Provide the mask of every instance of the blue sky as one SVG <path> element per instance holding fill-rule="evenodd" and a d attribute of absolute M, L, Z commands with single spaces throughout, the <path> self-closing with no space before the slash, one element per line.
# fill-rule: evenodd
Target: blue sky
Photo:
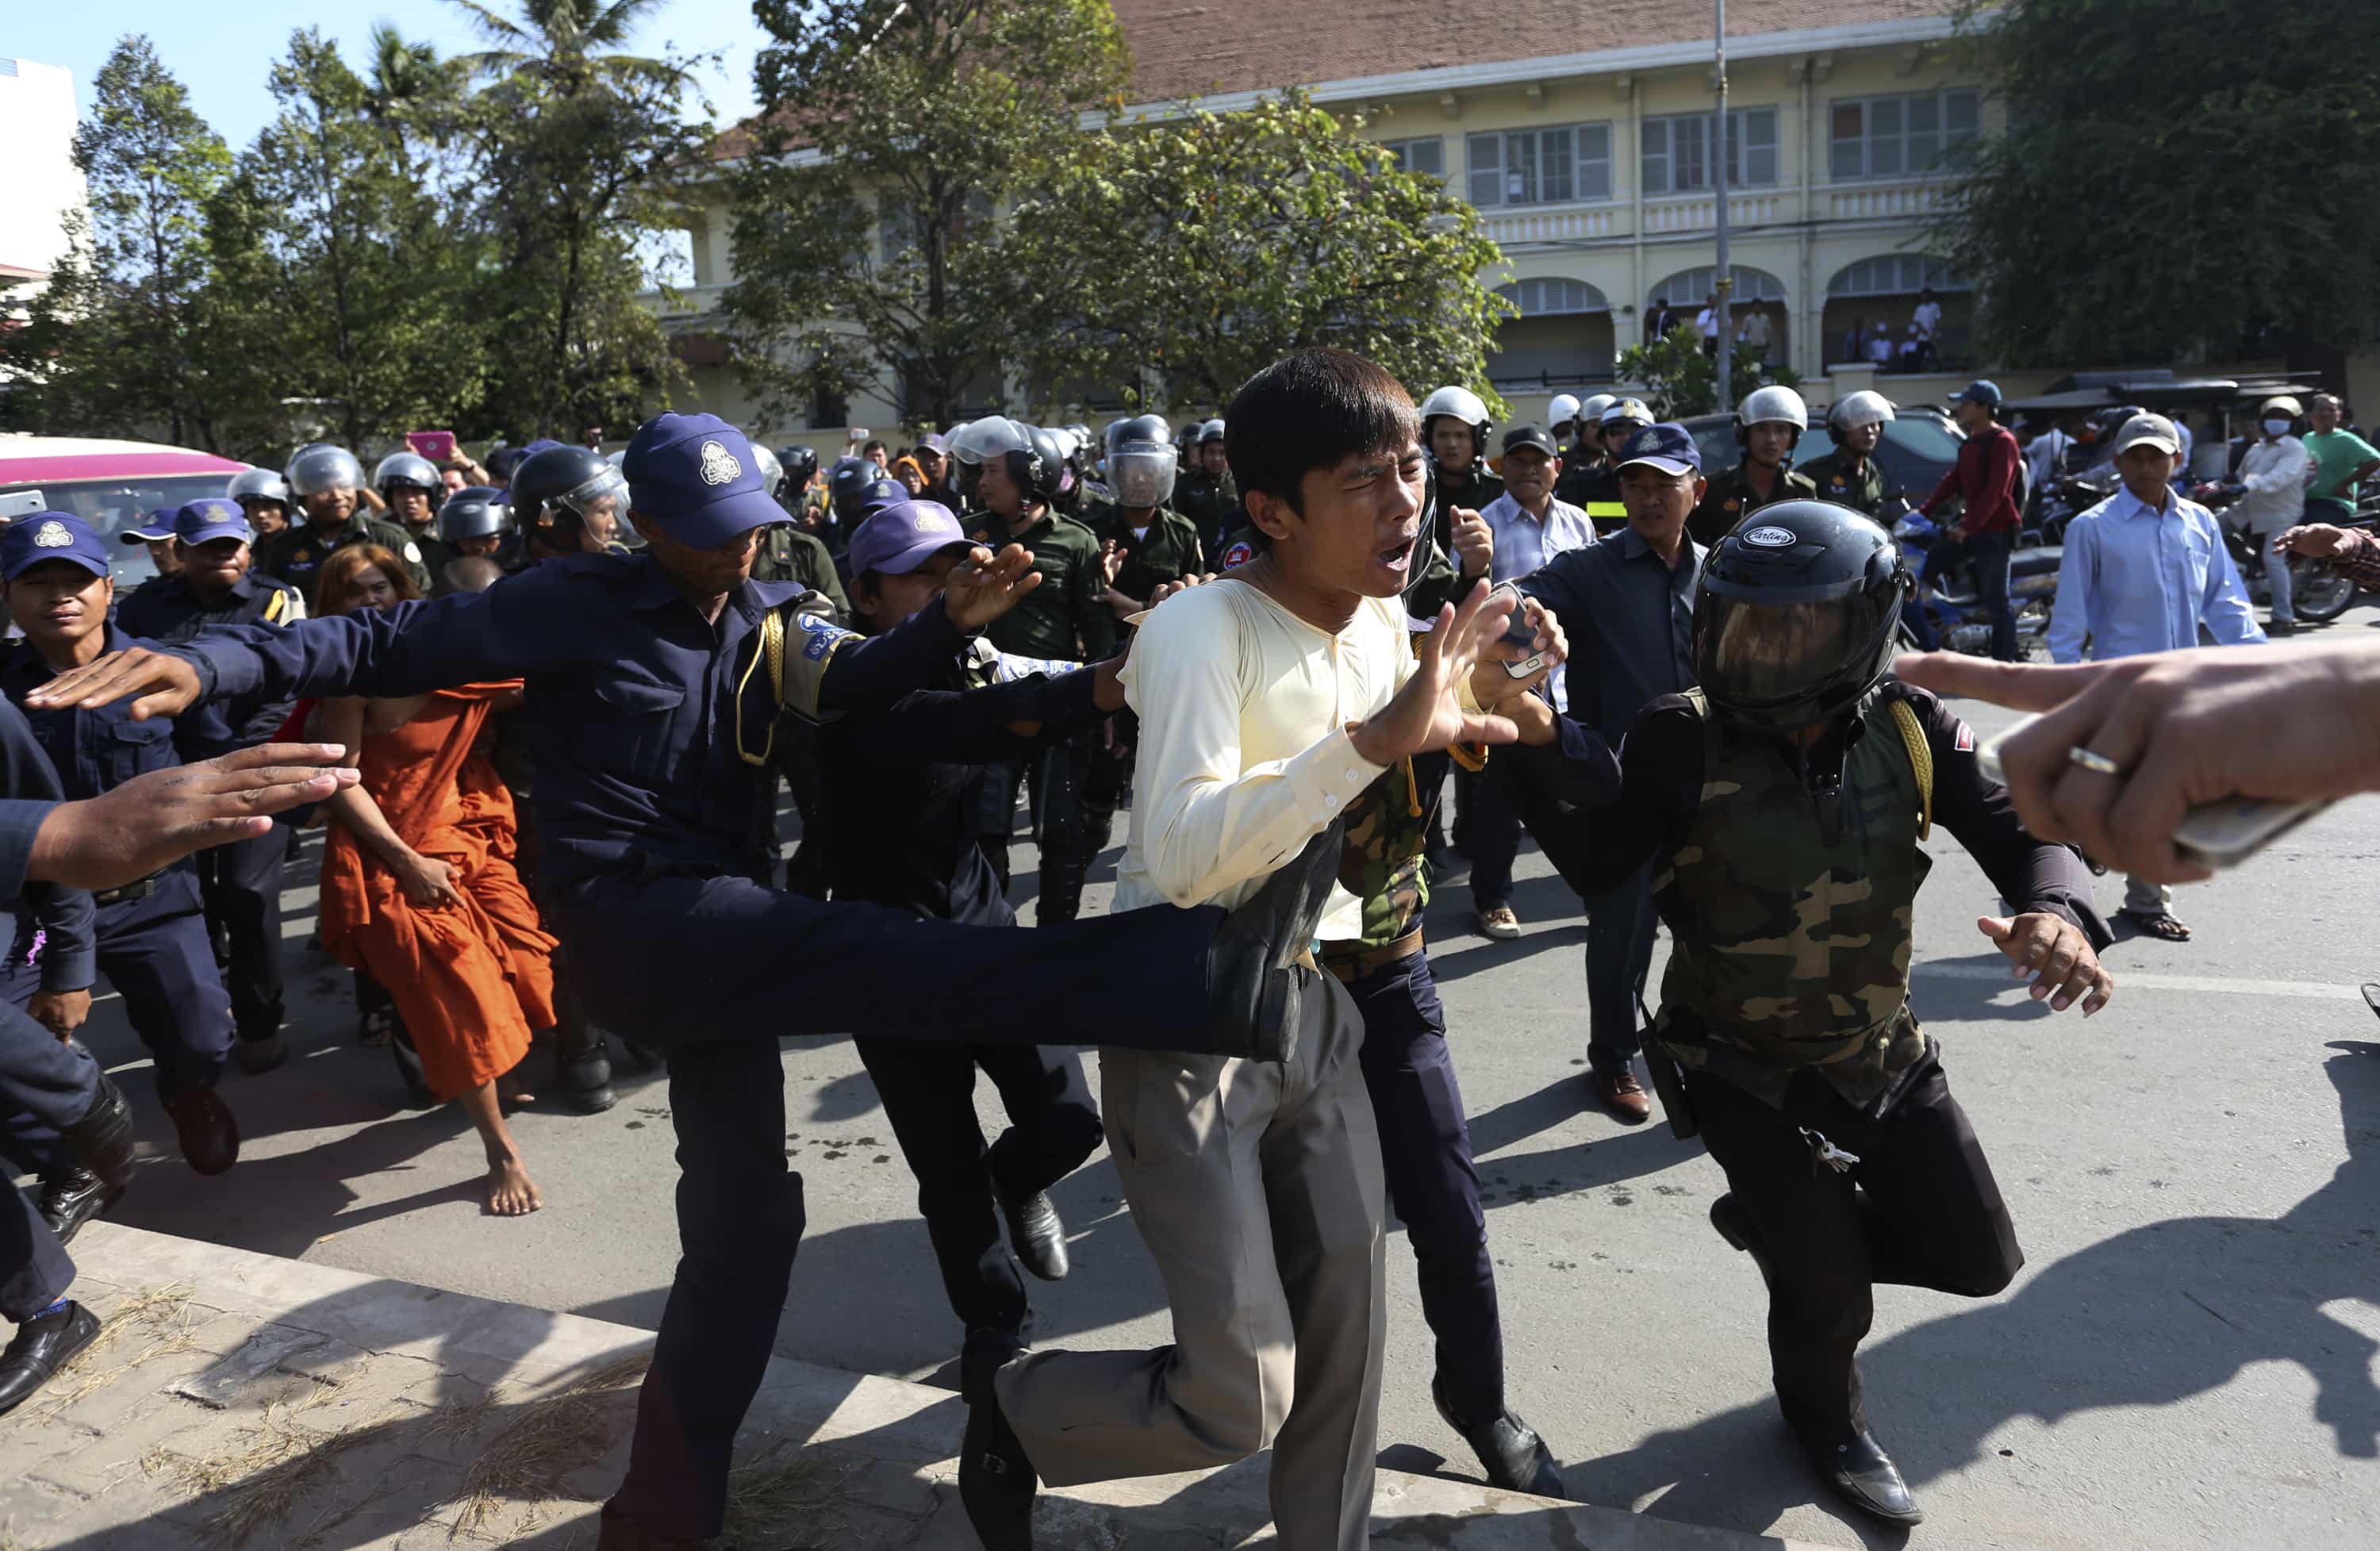
<path fill-rule="evenodd" d="M 407 38 L 430 40 L 447 55 L 480 46 L 465 11 L 442 0 L 396 0 L 376 5 L 326 6 L 318 0 L 237 0 L 232 5 L 192 4 L 189 0 L 111 0 L 103 6 L 24 0 L 0 26 L 0 54 L 69 68 L 73 73 L 79 112 L 89 112 L 92 79 L 117 39 L 127 32 L 147 32 L 164 62 L 189 90 L 195 108 L 236 149 L 245 147 L 273 115 L 265 76 L 295 30 L 312 25 L 336 39 L 349 59 L 360 61 L 373 24 L 391 21 Z M 748 0 L 669 0 L 633 42 L 640 52 L 660 53 L 666 44 L 686 53 L 724 52 L 721 62 L 701 73 L 702 83 L 724 125 L 752 110 L 750 65 L 763 36 L 751 16 Z M 512 11 L 511 0 L 494 0 L 497 10 Z"/>

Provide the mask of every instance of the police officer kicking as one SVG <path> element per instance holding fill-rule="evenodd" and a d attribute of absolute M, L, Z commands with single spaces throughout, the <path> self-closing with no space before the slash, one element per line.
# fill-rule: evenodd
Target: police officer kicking
<path fill-rule="evenodd" d="M 869 905 L 819 903 L 752 883 L 756 772 L 783 708 L 821 717 L 880 708 L 940 679 L 968 636 L 1037 583 L 1025 551 L 976 551 L 944 579 L 942 604 L 866 640 L 794 612 L 795 588 L 747 580 L 760 528 L 786 518 L 767 494 L 746 438 L 716 417 L 663 415 L 639 428 L 623 464 L 643 552 L 562 559 L 472 593 L 268 630 L 237 626 L 161 652 L 135 648 L 59 679 L 34 698 L 63 707 L 119 700 L 153 716 L 187 709 L 208 682 L 225 694 L 406 696 L 460 682 L 521 677 L 541 843 L 540 902 L 573 954 L 565 973 L 611 1025 L 667 1055 L 682 1176 L 676 1195 L 684 1252 L 642 1393 L 627 1476 L 603 1515 L 601 1551 L 690 1546 L 721 1530 L 732 1443 L 775 1339 L 803 1218 L 799 1180 L 786 1167 L 781 1036 L 841 1032 L 899 1040 L 943 1040 L 958 1025 L 978 1044 L 1036 1044 L 1058 1037 L 1280 1061 L 1316 975 L 1292 962 L 1313 939 L 1321 895 L 1269 896 L 1239 907 L 1127 912 L 1026 933 L 979 930 Z"/>
<path fill-rule="evenodd" d="M 1873 455 L 1881 439 L 1883 425 L 1898 418 L 1891 401 L 1871 390 L 1860 390 L 1840 398 L 1829 406 L 1826 420 L 1835 446 L 1826 456 L 1803 465 L 1798 472 L 1814 481 L 1818 498 L 1859 512 L 1871 518 L 1878 518 L 1887 492 L 1886 477 Z"/>
<path fill-rule="evenodd" d="M 181 565 L 176 575 L 148 580 L 117 603 L 116 624 L 128 636 L 168 643 L 187 642 L 211 624 L 289 624 L 307 616 L 304 600 L 293 587 L 252 571 L 252 546 L 257 537 L 240 507 L 227 498 L 210 498 L 188 503 L 175 515 L 175 544 Z M 240 1065 L 251 1074 L 272 1070 L 286 1059 L 287 1048 L 279 1032 L 285 1016 L 281 943 L 282 869 L 294 831 L 278 824 L 264 836 L 204 850 L 194 859 L 210 930 L 222 939 L 225 980 L 230 994 Z M 269 741 L 288 719 L 292 707 L 284 700 L 200 706 L 176 721 L 176 745 L 184 762 L 204 760 Z"/>
<path fill-rule="evenodd" d="M 1935 697 L 1889 677 L 1898 620 L 1911 584 L 1889 535 L 1847 508 L 1798 500 L 1772 504 L 1721 539 L 1704 568 L 1692 629 L 1700 689 L 1654 700 L 1620 746 L 1539 703 L 1520 721 L 1529 821 L 1548 854 L 1580 891 L 1609 887 L 1651 857 L 1655 903 L 1674 939 L 1648 1054 L 1674 1125 L 1696 1125 L 1730 1187 L 1710 1208 L 1714 1228 L 1754 1259 L 1767 1285 L 1774 1385 L 1787 1422 L 1821 1478 L 1856 1509 L 1906 1526 L 1924 1517 L 1867 1421 L 1854 1351 L 1869 1328 L 1877 1280 L 1985 1298 L 2006 1288 L 2023 1258 L 1985 1155 L 1908 1003 L 1913 898 L 1931 863 L 1918 843 L 1937 820 L 1966 846 L 2015 912 L 1977 925 L 2054 1010 L 2100 1011 L 2114 988 L 2095 953 L 2111 939 L 2093 905 L 2091 876 L 2074 851 L 2028 836 L 2003 789 L 1977 769 L 1973 733 Z"/>
<path fill-rule="evenodd" d="M 998 417 L 974 423 L 958 451 L 962 477 L 980 510 L 968 518 L 975 542 L 990 547 L 1016 543 L 1030 551 L 1042 584 L 986 632 L 987 637 L 1002 653 L 1053 661 L 1098 661 L 1114 655 L 1118 636 L 1099 542 L 1085 527 L 1050 509 L 1064 472 L 1063 451 L 1054 432 Z M 978 788 L 978 840 L 1004 890 L 1010 878 L 1011 834 L 1018 784 L 1029 780 L 1040 862 L 1036 922 L 1072 921 L 1079 913 L 1082 890 L 1093 854 L 1085 824 L 1082 794 L 1097 728 L 1028 757 L 1012 757 L 989 764 Z"/>
<path fill-rule="evenodd" d="M 399 557 L 424 595 L 435 585 L 410 534 L 399 525 L 370 515 L 358 492 L 365 479 L 359 461 L 345 448 L 315 442 L 295 452 L 283 476 L 288 490 L 299 503 L 303 520 L 264 540 L 256 550 L 255 568 L 306 593 L 311 592 L 322 563 L 334 551 L 360 541 L 380 544 Z"/>
<path fill-rule="evenodd" d="M 1748 394 L 1738 406 L 1735 439 L 1743 454 L 1737 467 L 1710 479 L 1705 497 L 1689 520 L 1689 532 L 1696 543 L 1711 547 L 1755 511 L 1772 503 L 1815 498 L 1817 487 L 1809 478 L 1790 468 L 1791 455 L 1807 424 L 1807 407 L 1799 393 L 1791 388 L 1769 384 Z"/>
<path fill-rule="evenodd" d="M 201 1175 L 221 1174 L 236 1163 L 240 1141 L 237 1122 L 216 1090 L 234 1037 L 229 997 L 212 957 L 195 866 L 178 863 L 160 872 L 94 895 L 96 963 L 124 998 L 128 1020 L 153 1055 L 158 1097 L 175 1126 L 185 1160 Z M 25 637 L 0 654 L 0 693 L 22 708 L 33 690 L 134 640 L 108 620 L 115 593 L 104 542 L 97 532 L 71 515 L 51 512 L 19 519 L 0 534 L 0 574 L 8 612 Z M 173 721 L 133 718 L 126 706 L 90 709 L 28 709 L 27 721 L 70 798 L 90 799 L 145 773 L 178 765 Z M 21 1009 L 47 995 L 41 961 L 48 945 L 36 939 L 11 952 L 0 972 L 0 994 Z M 88 979 L 65 1027 L 45 1017 L 63 1036 L 89 1010 Z"/>

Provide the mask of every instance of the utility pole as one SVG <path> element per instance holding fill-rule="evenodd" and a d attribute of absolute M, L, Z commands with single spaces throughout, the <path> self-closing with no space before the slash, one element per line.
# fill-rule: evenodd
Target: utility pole
<path fill-rule="evenodd" d="M 1716 264 L 1714 286 L 1718 333 L 1716 357 L 1716 409 L 1722 414 L 1731 411 L 1732 333 L 1728 165 L 1730 146 L 1728 132 L 1728 88 L 1725 41 L 1725 0 L 1715 0 L 1715 56 L 1716 114 L 1711 142 L 1716 224 Z"/>

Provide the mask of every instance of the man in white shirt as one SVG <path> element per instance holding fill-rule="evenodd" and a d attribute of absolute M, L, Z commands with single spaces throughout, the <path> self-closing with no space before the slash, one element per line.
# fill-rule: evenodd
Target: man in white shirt
<path fill-rule="evenodd" d="M 1365 1028 L 1338 979 L 1306 972 L 1293 1056 L 1281 1064 L 1100 1052 L 1102 1107 L 1127 1203 L 1168 1286 L 1175 1343 L 1148 1351 L 1038 1352 L 971 1335 L 962 1377 L 971 1408 L 961 1493 L 988 1551 L 1029 1547 L 1034 1476 L 1056 1484 L 1216 1467 L 1271 1447 L 1271 1510 L 1283 1551 L 1362 1551 L 1367 1545 L 1385 1315 L 1381 1144 L 1358 1060 Z M 1236 904 L 1278 887 L 1339 872 L 1342 818 L 1391 767 L 1454 742 L 1510 743 L 1512 723 L 1463 707 L 1475 668 L 1504 678 L 1499 644 L 1511 611 L 1481 586 L 1412 643 L 1399 599 L 1422 540 L 1426 467 L 1414 405 L 1385 370 L 1345 351 L 1306 350 L 1267 368 L 1241 389 L 1227 413 L 1229 455 L 1260 553 L 1226 578 L 1169 600 L 1140 626 L 1124 685 L 1143 727 L 1129 837 L 1115 906 Z M 1325 940 L 1361 935 L 1362 903 L 1333 884 L 1315 934 Z"/>
<path fill-rule="evenodd" d="M 1867 345 L 1867 360 L 1880 367 L 1889 367 L 1895 362 L 1895 346 L 1888 328 L 1879 323 L 1872 333 Z"/>
<path fill-rule="evenodd" d="M 1937 342 L 1943 309 L 1931 288 L 1921 291 L 1920 302 L 1912 313 L 1912 323 L 1923 339 L 1931 342 Z"/>
<path fill-rule="evenodd" d="M 1740 326 L 1737 337 L 1746 355 L 1756 357 L 1765 356 L 1772 344 L 1772 326 L 1765 304 L 1755 302 Z"/>
<path fill-rule="evenodd" d="M 2260 409 L 2261 438 L 2248 448 L 2239 467 L 2239 480 L 2247 492 L 2234 510 L 2238 526 L 2250 535 L 2258 551 L 2265 557 L 2265 574 L 2270 590 L 2270 620 L 2266 634 L 2277 636 L 2295 633 L 2289 556 L 2273 554 L 2273 539 L 2302 520 L 2310 459 L 2301 441 L 2291 431 L 2303 412 L 2298 399 L 2285 394 L 2266 399 Z"/>
<path fill-rule="evenodd" d="M 1716 292 L 1706 296 L 1705 307 L 1698 313 L 1696 322 L 1705 354 L 1715 356 L 1720 330 L 1723 324 Z"/>
<path fill-rule="evenodd" d="M 1560 553 L 1597 542 L 1591 519 L 1580 508 L 1559 501 L 1552 492 L 1563 465 L 1552 438 L 1533 424 L 1512 428 L 1502 438 L 1502 473 L 1506 493 L 1481 511 L 1494 539 L 1490 576 L 1499 584 L 1532 575 Z M 1470 885 L 1480 932 L 1492 939 L 1508 940 L 1520 937 L 1522 928 L 1511 903 L 1513 866 L 1522 833 L 1521 819 L 1500 782 L 1461 778 L 1472 867 Z M 1558 709 L 1567 709 L 1565 687 L 1559 668 L 1548 682 Z"/>

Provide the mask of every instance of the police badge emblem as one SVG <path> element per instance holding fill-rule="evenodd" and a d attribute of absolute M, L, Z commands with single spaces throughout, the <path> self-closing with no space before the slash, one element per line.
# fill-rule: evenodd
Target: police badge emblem
<path fill-rule="evenodd" d="M 699 476 L 706 484 L 715 486 L 727 484 L 741 477 L 744 471 L 740 462 L 718 440 L 708 440 L 701 445 Z"/>
<path fill-rule="evenodd" d="M 42 548 L 60 548 L 70 547 L 73 542 L 72 535 L 63 523 L 52 519 L 42 524 L 34 536 L 35 546 Z"/>

